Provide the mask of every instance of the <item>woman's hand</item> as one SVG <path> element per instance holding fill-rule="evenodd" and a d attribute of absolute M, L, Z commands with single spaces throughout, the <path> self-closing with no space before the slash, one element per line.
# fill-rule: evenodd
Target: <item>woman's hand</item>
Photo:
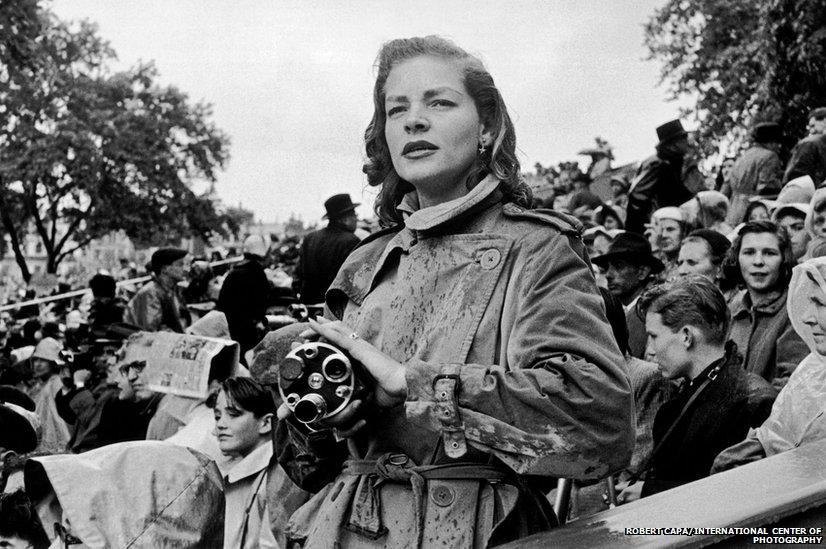
<path fill-rule="evenodd" d="M 644 485 L 643 481 L 638 481 L 633 484 L 629 485 L 626 483 L 619 483 L 616 488 L 620 492 L 617 497 L 617 504 L 620 505 L 640 499 L 642 489 Z"/>
<path fill-rule="evenodd" d="M 376 381 L 375 394 L 376 404 L 381 408 L 388 408 L 404 402 L 407 396 L 407 384 L 404 366 L 359 337 L 353 330 L 340 321 L 331 321 L 319 315 L 317 321 L 310 319 L 309 323 L 313 330 L 331 343 L 349 353 L 355 360 L 359 361 Z"/>
<path fill-rule="evenodd" d="M 301 334 L 301 337 L 310 337 L 317 334 L 336 346 L 346 351 L 356 360 L 361 362 L 376 382 L 374 398 L 376 405 L 381 408 L 388 408 L 404 402 L 407 394 L 407 385 L 404 367 L 369 343 L 357 337 L 350 337 L 355 332 L 340 321 L 332 321 L 319 316 L 317 321 L 309 320 L 313 332 L 308 331 Z M 344 438 L 352 437 L 366 426 L 367 420 L 361 417 L 365 403 L 360 399 L 354 399 L 342 410 L 333 416 L 322 421 L 322 425 L 335 428 L 339 437 Z M 292 413 L 286 404 L 282 402 L 277 411 L 278 420 L 287 419 Z M 292 347 L 300 345 L 297 341 Z"/>

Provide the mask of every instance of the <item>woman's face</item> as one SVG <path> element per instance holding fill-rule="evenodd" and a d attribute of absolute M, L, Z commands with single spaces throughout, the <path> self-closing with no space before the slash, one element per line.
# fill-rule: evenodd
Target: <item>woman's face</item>
<path fill-rule="evenodd" d="M 394 168 L 400 177 L 410 183 L 422 194 L 440 198 L 439 202 L 454 199 L 467 193 L 461 177 L 475 162 L 479 145 L 483 141 L 490 146 L 490 136 L 485 133 L 474 102 L 465 88 L 459 67 L 455 62 L 432 56 L 421 56 L 398 63 L 391 69 L 385 84 L 385 110 L 386 116 L 385 135 Z"/>
<path fill-rule="evenodd" d="M 816 237 L 826 238 L 826 208 L 820 210 L 815 212 L 813 216 L 813 230 Z"/>
<path fill-rule="evenodd" d="M 770 220 L 770 216 L 768 211 L 765 206 L 761 204 L 754 207 L 750 212 L 747 221 L 766 221 Z"/>
<path fill-rule="evenodd" d="M 811 296 L 804 311 L 802 320 L 809 328 L 815 343 L 816 351 L 821 355 L 826 356 L 826 296 L 816 287 L 814 295 Z"/>
<path fill-rule="evenodd" d="M 712 262 L 709 247 L 703 242 L 689 241 L 682 244 L 677 259 L 678 272 L 680 276 L 695 275 L 701 275 L 706 277 L 713 281 L 715 280 L 719 270 Z"/>
<path fill-rule="evenodd" d="M 608 230 L 614 230 L 620 228 L 618 219 L 611 215 L 607 215 L 604 220 L 604 227 Z"/>
<path fill-rule="evenodd" d="M 270 415 L 263 418 L 257 418 L 252 412 L 242 409 L 228 399 L 225 390 L 220 390 L 214 409 L 215 427 L 213 434 L 217 437 L 220 450 L 225 454 L 237 454 L 245 456 L 257 447 L 263 441 L 262 436 L 269 432 Z"/>
<path fill-rule="evenodd" d="M 772 233 L 748 233 L 743 236 L 738 257 L 741 273 L 748 289 L 758 294 L 770 292 L 776 287 L 780 277 L 782 258 L 778 237 Z"/>

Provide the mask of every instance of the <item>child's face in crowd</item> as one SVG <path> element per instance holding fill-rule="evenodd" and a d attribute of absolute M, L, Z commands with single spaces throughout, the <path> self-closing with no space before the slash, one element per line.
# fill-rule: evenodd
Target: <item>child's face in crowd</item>
<path fill-rule="evenodd" d="M 782 263 L 782 254 L 777 236 L 772 233 L 747 233 L 742 238 L 741 246 L 738 258 L 742 276 L 748 289 L 757 293 L 766 293 L 774 290 L 779 280 Z"/>
<path fill-rule="evenodd" d="M 270 431 L 271 413 L 261 418 L 257 418 L 252 412 L 242 409 L 228 397 L 225 391 L 221 390 L 218 395 L 214 409 L 215 427 L 213 434 L 217 437 L 220 450 L 225 454 L 238 454 L 244 457 L 262 443 L 266 441 Z"/>

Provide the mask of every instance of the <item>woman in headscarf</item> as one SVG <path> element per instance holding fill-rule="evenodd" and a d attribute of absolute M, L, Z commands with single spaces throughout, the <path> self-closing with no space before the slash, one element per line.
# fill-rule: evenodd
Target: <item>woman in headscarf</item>
<path fill-rule="evenodd" d="M 760 427 L 750 430 L 744 441 L 723 451 L 715 461 L 711 472 L 718 472 L 790 450 L 802 445 L 826 438 L 826 258 L 818 257 L 796 266 L 793 271 L 787 306 L 789 317 L 794 328 L 805 342 L 811 352 L 801 361 L 776 399 L 770 416 Z"/>

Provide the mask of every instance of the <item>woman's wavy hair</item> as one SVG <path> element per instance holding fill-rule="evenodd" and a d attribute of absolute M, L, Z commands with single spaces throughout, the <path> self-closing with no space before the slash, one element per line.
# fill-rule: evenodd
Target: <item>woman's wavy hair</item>
<path fill-rule="evenodd" d="M 745 223 L 739 231 L 737 236 L 729 250 L 723 265 L 723 278 L 730 283 L 737 285 L 745 285 L 739 263 L 739 255 L 742 245 L 743 237 L 747 234 L 769 233 L 775 235 L 778 240 L 781 257 L 780 274 L 777 285 L 787 289 L 791 278 L 792 269 L 796 263 L 793 256 L 790 238 L 785 228 L 771 221 L 754 221 Z"/>
<path fill-rule="evenodd" d="M 377 75 L 373 92 L 374 110 L 373 116 L 365 132 L 366 161 L 362 169 L 367 176 L 369 185 L 381 187 L 375 203 L 375 211 L 382 224 L 387 226 L 403 222 L 401 215 L 396 208 L 405 194 L 415 189 L 410 183 L 400 178 L 393 167 L 390 153 L 385 137 L 385 85 L 392 68 L 400 62 L 425 55 L 440 57 L 457 62 L 462 72 L 464 85 L 475 104 L 481 121 L 493 136 L 492 146 L 484 153 L 477 157 L 477 161 L 466 176 L 465 182 L 469 190 L 490 173 L 501 180 L 500 188 L 505 200 L 530 208 L 532 201 L 531 191 L 520 177 L 520 165 L 516 155 L 516 143 L 514 127 L 503 99 L 490 74 L 479 59 L 471 55 L 448 40 L 438 36 L 427 36 L 393 40 L 384 44 L 380 50 L 376 61 Z"/>

